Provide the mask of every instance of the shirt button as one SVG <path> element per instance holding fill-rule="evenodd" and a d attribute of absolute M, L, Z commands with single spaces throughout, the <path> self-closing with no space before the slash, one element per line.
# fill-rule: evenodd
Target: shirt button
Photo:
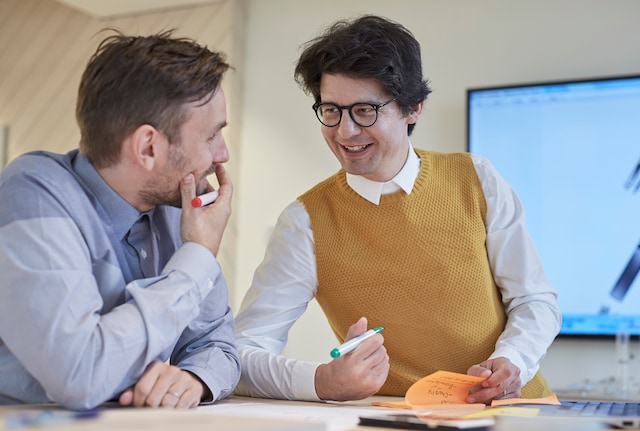
<path fill-rule="evenodd" d="M 213 286 L 213 281 L 210 277 L 208 280 L 208 283 L 207 284 L 209 289 L 211 289 Z"/>
<path fill-rule="evenodd" d="M 148 255 L 146 250 L 143 248 L 141 248 L 141 257 L 144 259 L 146 259 Z"/>

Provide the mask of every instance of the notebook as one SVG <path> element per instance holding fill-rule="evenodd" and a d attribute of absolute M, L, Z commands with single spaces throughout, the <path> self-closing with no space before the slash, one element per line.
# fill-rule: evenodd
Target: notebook
<path fill-rule="evenodd" d="M 640 429 L 640 402 L 636 401 L 627 401 L 623 402 L 607 401 L 565 400 L 559 405 L 541 405 L 531 406 L 539 409 L 538 417 L 550 417 L 580 419 L 603 422 L 612 427 L 623 429 Z"/>
<path fill-rule="evenodd" d="M 422 416 L 418 413 L 393 413 L 395 414 L 373 415 L 360 415 L 358 425 L 374 427 L 381 427 L 398 429 L 452 431 L 458 430 L 473 431 L 492 431 L 496 421 L 491 417 L 463 420 L 432 419 L 427 416 Z"/>

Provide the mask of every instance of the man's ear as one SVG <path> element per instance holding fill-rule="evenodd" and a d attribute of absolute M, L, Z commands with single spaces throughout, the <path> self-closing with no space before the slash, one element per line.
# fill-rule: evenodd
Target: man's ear
<path fill-rule="evenodd" d="M 410 124 L 414 124 L 418 121 L 425 103 L 424 101 L 423 101 L 418 104 L 415 107 L 409 114 L 407 117 L 407 123 Z"/>
<path fill-rule="evenodd" d="M 147 171 L 151 171 L 158 162 L 158 157 L 161 153 L 162 141 L 162 134 L 151 125 L 146 124 L 138 127 L 132 134 L 129 141 L 135 162 L 137 164 Z"/>

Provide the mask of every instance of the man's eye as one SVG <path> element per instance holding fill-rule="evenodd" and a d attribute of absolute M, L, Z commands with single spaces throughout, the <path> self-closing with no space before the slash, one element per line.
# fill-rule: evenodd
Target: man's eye
<path fill-rule="evenodd" d="M 375 111 L 375 109 L 370 105 L 357 105 L 353 107 L 353 109 L 354 113 L 358 115 L 370 115 L 371 113 Z"/>
<path fill-rule="evenodd" d="M 333 106 L 327 106 L 322 108 L 322 114 L 325 115 L 334 115 L 338 113 L 338 108 L 337 108 Z"/>

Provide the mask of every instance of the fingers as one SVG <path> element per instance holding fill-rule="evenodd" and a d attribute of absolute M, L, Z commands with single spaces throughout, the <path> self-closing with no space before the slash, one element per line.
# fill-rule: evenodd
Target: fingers
<path fill-rule="evenodd" d="M 180 186 L 181 196 L 182 208 L 189 208 L 191 204 L 191 200 L 196 196 L 196 189 L 195 178 L 193 174 L 189 174 L 181 181 Z"/>
<path fill-rule="evenodd" d="M 361 317 L 355 324 L 351 325 L 345 337 L 345 341 L 347 341 L 366 332 L 368 323 L 366 317 Z"/>
<path fill-rule="evenodd" d="M 233 192 L 233 188 L 231 178 L 227 172 L 225 167 L 221 163 L 216 165 L 215 173 L 218 183 L 219 187 L 218 188 L 219 195 L 218 200 L 226 201 L 230 202 Z"/>
<path fill-rule="evenodd" d="M 124 391 L 120 398 L 120 404 L 141 407 L 145 406 L 152 407 L 180 408 L 184 409 L 196 407 L 199 403 L 203 392 L 202 383 L 194 378 L 191 374 L 176 367 L 156 360 L 147 369 L 143 375 L 131 390 Z"/>
<path fill-rule="evenodd" d="M 225 186 L 231 186 L 231 180 L 229 175 L 227 172 L 225 167 L 221 164 L 217 164 L 216 167 L 215 174 L 219 183 L 220 187 Z"/>
<path fill-rule="evenodd" d="M 489 369 L 483 366 L 479 365 L 473 365 L 468 369 L 467 374 L 471 376 L 482 377 L 486 378 L 491 377 L 492 373 L 491 369 Z"/>
<path fill-rule="evenodd" d="M 193 174 L 189 174 L 182 180 L 180 185 L 182 206 L 181 229 L 181 237 L 184 242 L 195 242 L 210 250 L 213 255 L 217 255 L 227 223 L 231 214 L 231 200 L 233 192 L 230 178 L 222 165 L 217 165 L 215 172 L 220 183 L 217 200 L 207 206 L 192 208 L 191 201 L 196 195 L 196 184 Z"/>
<path fill-rule="evenodd" d="M 376 334 L 361 342 L 355 349 L 341 356 L 327 364 L 323 364 L 317 368 L 315 379 L 316 393 L 320 399 L 340 401 L 364 399 L 378 392 L 386 380 L 388 375 L 390 366 L 388 354 L 384 345 L 384 337 L 380 334 Z M 366 332 L 368 322 L 366 318 L 362 317 L 348 329 L 346 340 L 351 339 Z"/>
<path fill-rule="evenodd" d="M 197 406 L 201 397 L 195 392 L 194 388 L 187 384 L 186 386 L 177 383 L 170 386 L 168 391 L 162 397 L 159 405 L 160 407 L 186 409 L 193 408 Z"/>
<path fill-rule="evenodd" d="M 520 377 L 520 370 L 509 359 L 502 357 L 485 361 L 480 364 L 474 365 L 468 369 L 468 374 L 476 376 L 486 377 L 486 379 L 471 389 L 467 401 L 471 403 L 479 402 L 488 404 L 494 399 L 502 399 L 520 397 L 522 383 Z"/>
<path fill-rule="evenodd" d="M 133 389 L 127 389 L 120 395 L 119 400 L 118 399 L 120 405 L 125 406 L 131 406 L 133 402 Z"/>
<path fill-rule="evenodd" d="M 361 352 L 357 355 L 352 355 L 354 352 L 325 364 L 320 365 L 316 371 L 315 382 L 316 392 L 319 398 L 325 400 L 342 401 L 363 399 L 373 395 L 378 392 L 386 380 L 389 372 L 389 359 L 385 348 L 381 347 L 365 358 L 360 358 Z"/>
<path fill-rule="evenodd" d="M 508 399 L 513 398 L 518 398 L 521 396 L 520 379 L 516 381 L 504 381 L 495 387 L 481 388 L 470 395 L 477 400 L 473 402 L 481 402 L 486 404 L 490 404 L 492 400 Z"/>
<path fill-rule="evenodd" d="M 491 369 L 491 374 L 481 385 L 486 388 L 499 386 L 504 389 L 510 389 L 510 386 L 516 383 L 520 384 L 520 370 L 507 359 L 508 358 L 500 357 L 489 361 L 485 364 L 479 364 Z"/>

